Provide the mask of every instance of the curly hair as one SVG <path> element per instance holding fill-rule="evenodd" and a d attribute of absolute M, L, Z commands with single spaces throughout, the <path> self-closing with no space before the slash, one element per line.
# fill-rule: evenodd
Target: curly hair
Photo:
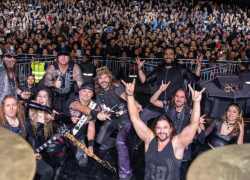
<path fill-rule="evenodd" d="M 6 95 L 3 99 L 0 106 L 0 126 L 4 127 L 8 124 L 5 113 L 4 106 L 7 99 L 14 99 L 16 102 L 17 108 L 16 117 L 18 120 L 20 124 L 23 131 L 25 131 L 25 124 L 24 126 L 25 120 L 25 115 L 21 104 L 17 98 L 15 96 L 11 95 Z"/>
<path fill-rule="evenodd" d="M 188 114 L 189 113 L 191 108 L 192 108 L 190 99 L 187 92 L 182 88 L 178 88 L 172 95 L 169 100 L 169 106 L 171 109 L 175 109 L 176 108 L 175 99 L 176 93 L 179 91 L 183 91 L 185 94 L 185 99 L 186 99 L 184 104 L 185 114 Z"/>
<path fill-rule="evenodd" d="M 226 109 L 226 111 L 221 118 L 223 121 L 224 122 L 228 122 L 227 112 L 230 107 L 233 106 L 237 109 L 239 114 L 241 115 L 237 117 L 235 122 L 234 124 L 234 128 L 232 132 L 233 136 L 238 135 L 236 134 L 240 131 L 238 122 L 242 123 L 242 116 L 243 112 L 241 106 L 237 103 L 230 103 Z"/>
<path fill-rule="evenodd" d="M 151 130 L 156 136 L 155 131 L 155 129 L 158 122 L 161 121 L 165 120 L 166 121 L 169 123 L 170 127 L 172 130 L 171 135 L 170 133 L 170 138 L 171 138 L 176 135 L 177 135 L 177 131 L 173 122 L 170 117 L 169 117 L 166 115 L 162 115 L 160 116 L 159 116 L 156 118 L 155 119 L 153 122 L 152 127 L 151 125 Z"/>
<path fill-rule="evenodd" d="M 44 115 L 44 136 L 46 139 L 50 137 L 53 132 L 52 124 L 54 117 L 52 116 L 48 113 L 47 112 L 33 109 L 29 109 L 29 117 L 31 121 L 32 128 L 34 132 L 34 134 L 37 134 L 37 131 L 38 113 L 43 113 Z M 50 91 L 46 89 L 42 89 L 44 90 L 40 90 L 37 95 L 42 91 L 46 92 L 47 98 L 48 96 L 48 101 L 46 102 L 46 106 L 49 107 L 51 107 L 51 100 L 52 96 Z M 36 102 L 37 100 L 37 96 L 35 100 Z"/>
<path fill-rule="evenodd" d="M 116 84 L 120 84 L 120 81 L 117 80 L 113 77 L 108 78 L 110 79 L 110 83 L 109 88 L 112 93 L 113 91 L 113 90 Z M 95 91 L 96 95 L 99 95 L 101 91 L 102 88 L 98 82 L 98 78 L 95 82 Z"/>

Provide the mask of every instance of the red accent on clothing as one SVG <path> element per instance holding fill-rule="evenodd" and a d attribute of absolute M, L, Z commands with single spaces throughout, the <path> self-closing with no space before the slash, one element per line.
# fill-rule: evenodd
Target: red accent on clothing
<path fill-rule="evenodd" d="M 54 156 L 60 157 L 63 153 L 62 152 L 57 154 Z"/>

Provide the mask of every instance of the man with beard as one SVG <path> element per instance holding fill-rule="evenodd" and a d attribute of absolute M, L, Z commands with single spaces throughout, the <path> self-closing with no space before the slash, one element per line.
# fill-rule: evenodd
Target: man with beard
<path fill-rule="evenodd" d="M 27 99 L 27 97 L 25 93 L 24 93 L 19 89 L 18 89 L 16 84 L 17 84 L 15 76 L 15 72 L 14 70 L 17 54 L 13 45 L 8 47 L 2 47 L 2 49 L 0 49 L 0 56 L 1 54 L 0 63 L 0 80 L 1 78 L 0 85 L 0 103 L 6 95 L 12 95 L 16 97 L 18 93 L 23 99 Z"/>
<path fill-rule="evenodd" d="M 73 128 L 73 134 L 81 143 L 85 145 L 85 130 L 88 124 L 87 136 L 88 140 L 88 151 L 89 151 L 88 155 L 92 157 L 93 151 L 94 142 L 95 130 L 95 119 L 97 118 L 102 120 L 109 119 L 110 119 L 108 115 L 107 115 L 102 112 L 95 110 L 96 105 L 94 102 L 90 101 L 94 94 L 94 89 L 93 84 L 89 82 L 86 82 L 81 85 L 79 92 L 79 96 L 75 96 L 70 98 L 69 99 L 66 103 L 63 113 L 64 114 L 71 117 L 76 117 L 79 119 L 72 122 L 77 125 Z M 87 165 L 87 161 L 88 161 L 86 153 L 80 148 L 75 145 L 71 142 L 70 143 L 70 148 L 74 154 L 75 157 L 80 167 L 84 167 Z M 89 106 L 90 102 L 92 106 L 92 111 L 97 111 L 92 114 L 97 114 L 97 116 L 93 116 L 93 118 L 90 114 L 84 114 L 84 106 Z M 77 121 L 79 120 L 80 122 Z"/>
<path fill-rule="evenodd" d="M 126 102 L 128 97 L 123 86 L 121 86 L 120 82 L 115 80 L 112 76 L 112 74 L 107 67 L 101 67 L 96 70 L 97 74 L 97 79 L 95 83 L 95 87 L 96 99 L 97 105 L 103 107 L 108 107 L 106 114 L 107 113 L 112 113 L 111 120 L 109 121 L 105 121 L 102 126 L 100 131 L 97 137 L 97 143 L 101 144 L 101 149 L 104 150 L 109 149 L 116 146 L 118 151 L 119 175 L 120 180 L 130 180 L 132 177 L 132 171 L 130 166 L 129 153 L 125 142 L 128 135 L 132 126 L 129 118 L 128 113 Z M 109 137 L 115 130 L 119 130 L 117 135 L 116 140 L 112 139 Z M 136 101 L 136 107 L 140 111 L 142 110 L 141 106 Z"/>
<path fill-rule="evenodd" d="M 54 65 L 50 65 L 46 71 L 45 83 L 44 83 L 47 87 L 51 87 L 54 98 L 52 104 L 52 105 L 56 111 L 62 111 L 65 105 L 65 104 L 69 97 L 72 88 L 73 83 L 76 82 L 79 88 L 83 83 L 83 79 L 81 71 L 78 65 L 73 63 L 69 63 L 70 59 L 71 48 L 67 45 L 62 44 L 57 46 L 56 50 L 58 58 L 57 63 Z"/>
<path fill-rule="evenodd" d="M 190 124 L 181 131 L 180 134 L 176 135 L 176 130 L 172 121 L 168 116 L 162 115 L 155 119 L 151 129 L 148 128 L 139 117 L 139 113 L 135 105 L 134 94 L 135 78 L 132 83 L 126 83 L 122 81 L 125 86 L 128 97 L 128 107 L 130 118 L 137 134 L 145 143 L 145 159 L 146 163 L 145 176 L 145 180 L 153 180 L 157 179 L 168 180 L 179 180 L 181 162 L 183 157 L 185 148 L 191 143 L 199 127 L 200 111 L 200 104 L 202 93 L 206 88 L 199 92 L 192 89 L 190 85 L 189 86 L 192 95 L 193 105 L 193 112 L 192 112 Z"/>
<path fill-rule="evenodd" d="M 150 101 L 154 106 L 164 109 L 164 113 L 169 117 L 170 117 L 173 122 L 178 134 L 180 134 L 183 129 L 189 125 L 192 111 L 191 102 L 186 91 L 184 89 L 180 88 L 176 90 L 170 98 L 169 101 L 163 100 L 159 100 L 159 96 L 160 96 L 162 92 L 166 90 L 170 83 L 169 81 L 168 84 L 163 84 L 163 80 L 162 83 L 160 87 L 156 92 L 151 98 Z M 191 157 L 191 145 L 189 145 L 185 150 L 183 161 L 188 161 Z M 199 129 L 198 134 L 200 134 L 201 130 L 202 129 Z M 200 119 L 203 120 L 203 117 Z M 203 128 L 203 126 L 200 127 Z"/>
<path fill-rule="evenodd" d="M 157 87 L 160 87 L 161 83 L 167 84 L 167 82 L 171 82 L 169 86 L 168 91 L 164 91 L 160 96 L 160 100 L 166 100 L 166 102 L 176 89 L 185 87 L 184 86 L 184 80 L 187 80 L 189 82 L 195 83 L 199 81 L 201 70 L 201 63 L 203 59 L 203 54 L 199 57 L 197 57 L 197 68 L 195 73 L 192 73 L 190 70 L 179 64 L 177 62 L 175 59 L 175 51 L 174 49 L 169 47 L 165 50 L 162 63 L 148 76 L 146 77 L 142 70 L 142 67 L 145 61 L 145 60 L 141 62 L 139 57 L 136 58 L 137 66 L 138 64 L 138 69 L 139 77 L 142 83 L 147 84 L 145 85 L 151 84 L 156 82 L 157 83 Z M 156 107 L 151 104 L 146 108 L 145 108 L 141 114 L 140 115 L 141 119 L 146 123 L 146 121 L 156 117 L 162 114 L 162 109 Z"/>

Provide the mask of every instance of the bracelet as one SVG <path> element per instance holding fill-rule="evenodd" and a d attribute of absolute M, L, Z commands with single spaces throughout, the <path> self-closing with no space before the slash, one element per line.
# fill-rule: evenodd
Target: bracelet
<path fill-rule="evenodd" d="M 134 94 L 126 94 L 129 96 L 134 96 Z"/>
<path fill-rule="evenodd" d="M 94 140 L 88 140 L 88 147 L 92 146 L 93 148 L 94 146 Z"/>
<path fill-rule="evenodd" d="M 139 69 L 138 67 L 138 71 L 141 70 L 143 69 Z"/>

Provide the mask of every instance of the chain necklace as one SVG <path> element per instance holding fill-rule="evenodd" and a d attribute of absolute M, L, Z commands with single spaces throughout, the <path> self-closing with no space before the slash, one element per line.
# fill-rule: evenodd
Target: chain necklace
<path fill-rule="evenodd" d="M 226 120 L 227 130 L 231 127 L 234 127 L 235 123 L 231 123 L 227 121 Z"/>

